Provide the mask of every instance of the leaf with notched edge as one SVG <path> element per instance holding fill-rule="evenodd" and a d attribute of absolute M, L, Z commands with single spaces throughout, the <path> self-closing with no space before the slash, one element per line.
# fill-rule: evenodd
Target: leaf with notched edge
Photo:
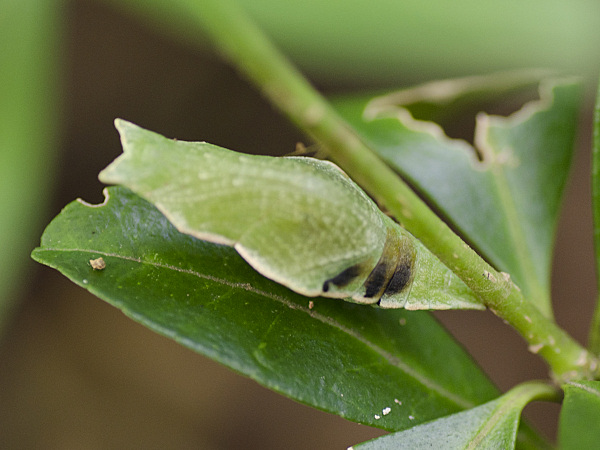
<path fill-rule="evenodd" d="M 494 84 L 502 86 L 502 78 L 491 83 L 486 76 L 469 78 L 434 82 L 382 96 L 349 96 L 333 101 L 337 110 L 388 164 L 406 179 L 452 223 L 463 237 L 482 253 L 497 269 L 509 273 L 528 299 L 548 316 L 552 315 L 550 297 L 550 271 L 554 239 L 560 204 L 572 157 L 579 105 L 580 84 L 574 79 L 553 80 L 541 83 L 539 100 L 528 103 L 508 118 L 478 113 L 475 131 L 475 147 L 463 140 L 449 138 L 435 122 L 414 119 L 410 112 L 411 104 L 424 104 L 438 112 L 443 112 L 447 103 L 460 100 L 478 89 L 492 90 Z"/>
<path fill-rule="evenodd" d="M 76 283 L 118 308 L 138 322 L 198 352 L 216 360 L 272 389 L 308 405 L 340 415 L 350 420 L 390 430 L 398 430 L 487 401 L 496 396 L 497 391 L 464 351 L 427 312 L 379 309 L 326 298 L 306 298 L 259 275 L 231 248 L 202 241 L 177 231 L 154 206 L 123 188 L 109 188 L 105 203 L 93 206 L 77 201 L 67 206 L 45 230 L 40 247 L 33 252 L 34 259 L 60 271 Z M 104 270 L 94 270 L 88 261 L 101 257 L 105 263 Z M 390 414 L 381 413 L 390 407 Z"/>

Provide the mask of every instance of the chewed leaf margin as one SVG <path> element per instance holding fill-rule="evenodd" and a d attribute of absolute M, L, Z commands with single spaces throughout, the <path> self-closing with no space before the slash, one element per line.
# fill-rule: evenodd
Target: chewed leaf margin
<path fill-rule="evenodd" d="M 357 131 L 366 142 L 395 170 L 412 184 L 456 229 L 463 237 L 500 271 L 507 272 L 523 291 L 525 296 L 548 316 L 552 316 L 550 300 L 550 263 L 560 203 L 572 157 L 577 124 L 581 86 L 577 78 L 546 79 L 539 85 L 539 99 L 527 103 L 518 111 L 507 117 L 479 114 L 475 134 L 476 149 L 464 140 L 448 138 L 440 126 L 432 122 L 414 119 L 406 105 L 395 103 L 398 98 L 402 101 L 416 102 L 415 96 L 427 98 L 435 84 L 403 90 L 404 98 L 393 94 L 376 97 L 351 96 L 334 99 L 335 108 Z M 451 91 L 449 81 L 443 88 Z M 478 161 L 478 152 L 484 160 Z M 455 80 L 460 85 L 465 80 Z M 441 103 L 437 108 L 443 110 Z"/>
<path fill-rule="evenodd" d="M 205 242 L 180 233 L 151 205 L 124 188 L 109 188 L 109 198 L 102 205 L 91 207 L 80 202 L 73 202 L 47 227 L 42 239 L 42 245 L 33 252 L 34 259 L 58 270 L 78 284 L 121 310 L 133 319 L 197 352 L 214 359 L 274 390 L 313 407 L 337 414 L 350 420 L 390 430 L 397 430 L 481 403 L 497 395 L 497 391 L 459 345 L 425 312 L 388 311 L 326 298 L 307 299 L 255 273 L 231 248 Z M 94 270 L 89 261 L 101 256 L 106 264 L 102 270 Z M 393 415 L 381 413 L 389 407 L 394 408 Z"/>

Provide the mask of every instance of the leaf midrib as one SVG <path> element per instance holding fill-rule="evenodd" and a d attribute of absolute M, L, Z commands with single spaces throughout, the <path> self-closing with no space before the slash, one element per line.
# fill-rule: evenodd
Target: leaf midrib
<path fill-rule="evenodd" d="M 600 391 L 589 386 L 576 382 L 569 382 L 568 385 L 582 390 L 596 397 L 600 398 Z"/>
<path fill-rule="evenodd" d="M 489 172 L 495 184 L 498 196 L 504 212 L 513 250 L 517 256 L 516 260 L 522 277 L 522 286 L 532 302 L 547 316 L 552 317 L 552 310 L 549 308 L 546 289 L 541 285 L 536 275 L 535 267 L 522 223 L 524 221 L 520 217 L 503 166 L 492 160 Z"/>
<path fill-rule="evenodd" d="M 35 249 L 35 253 L 50 252 L 79 252 L 105 256 L 148 265 L 191 275 L 227 286 L 233 289 L 241 289 L 277 301 L 291 309 L 303 312 L 326 325 L 336 328 L 360 342 L 385 359 L 391 366 L 395 367 L 414 379 L 428 389 L 435 392 L 441 397 L 453 403 L 461 409 L 468 409 L 474 407 L 474 403 L 449 391 L 428 377 L 424 377 L 409 366 L 403 363 L 400 359 L 369 340 L 356 331 L 343 325 L 332 318 L 305 307 L 296 304 L 279 295 L 258 289 L 247 283 L 238 283 L 198 272 L 190 269 L 185 269 L 167 264 L 145 261 L 139 258 L 108 252 L 89 249 L 75 248 L 60 248 L 43 247 Z"/>

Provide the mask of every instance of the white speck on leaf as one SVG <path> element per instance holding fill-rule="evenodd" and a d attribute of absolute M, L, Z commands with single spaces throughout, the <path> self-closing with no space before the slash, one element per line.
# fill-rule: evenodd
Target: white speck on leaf
<path fill-rule="evenodd" d="M 383 415 L 387 415 L 391 412 L 391 408 L 389 407 L 387 407 L 382 410 Z"/>
<path fill-rule="evenodd" d="M 409 420 L 414 420 L 414 416 L 410 415 L 408 416 Z"/>
<path fill-rule="evenodd" d="M 374 415 L 374 417 L 377 421 L 378 420 L 382 417 L 378 415 Z"/>
<path fill-rule="evenodd" d="M 105 269 L 106 265 L 106 264 L 102 257 L 98 257 L 100 258 L 90 260 L 89 262 L 91 266 L 94 270 L 101 270 Z"/>
<path fill-rule="evenodd" d="M 397 399 L 394 399 L 394 402 L 399 405 L 402 405 L 402 402 Z"/>

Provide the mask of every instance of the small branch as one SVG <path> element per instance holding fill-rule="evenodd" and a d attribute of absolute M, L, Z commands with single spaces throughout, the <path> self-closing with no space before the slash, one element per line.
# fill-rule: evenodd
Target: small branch
<path fill-rule="evenodd" d="M 600 356 L 600 295 L 596 301 L 597 306 L 594 312 L 590 326 L 590 330 L 588 340 L 588 347 L 591 352 L 596 356 Z"/>
<path fill-rule="evenodd" d="M 596 262 L 597 282 L 600 288 L 600 195 L 600 86 L 599 84 L 594 116 L 594 125 L 592 153 L 592 204 L 594 223 L 594 235 Z M 600 296 L 598 297 L 590 329 L 588 348 L 596 355 L 600 355 Z"/>
<path fill-rule="evenodd" d="M 284 57 L 236 5 L 226 0 L 204 0 L 193 4 L 191 12 L 196 15 L 220 52 L 239 70 L 263 91 L 264 95 L 299 127 L 325 146 L 337 164 L 399 219 L 403 225 L 464 281 L 490 309 L 516 329 L 530 345 L 530 349 L 544 358 L 550 365 L 556 377 L 560 379 L 583 378 L 594 378 L 600 369 L 597 360 L 555 324 L 524 299 L 518 287 L 511 282 L 508 275 L 496 272 L 442 222 L 394 172 L 370 149 L 362 141 L 329 104 Z"/>

